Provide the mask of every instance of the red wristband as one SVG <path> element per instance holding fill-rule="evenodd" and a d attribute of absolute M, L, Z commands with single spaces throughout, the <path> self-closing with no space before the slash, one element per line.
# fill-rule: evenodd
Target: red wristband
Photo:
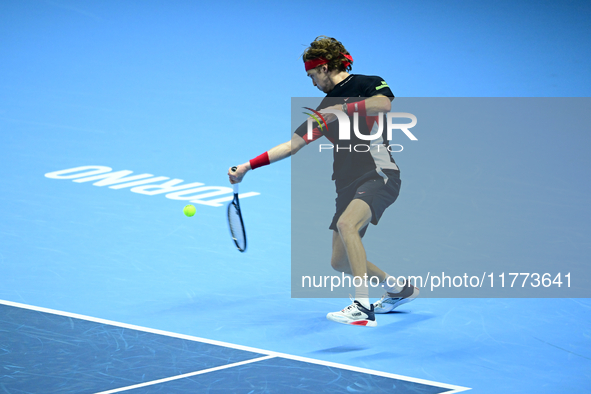
<path fill-rule="evenodd" d="M 350 103 L 347 104 L 347 113 L 349 116 L 353 116 L 353 112 L 358 112 L 360 116 L 365 117 L 366 115 L 366 111 L 365 100 L 362 100 L 362 101 Z"/>
<path fill-rule="evenodd" d="M 249 161 L 252 170 L 270 164 L 268 153 L 269 152 L 264 152 L 264 153 Z"/>

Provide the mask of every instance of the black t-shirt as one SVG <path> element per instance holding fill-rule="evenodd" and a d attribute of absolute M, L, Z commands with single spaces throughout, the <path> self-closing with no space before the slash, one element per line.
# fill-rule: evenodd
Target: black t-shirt
<path fill-rule="evenodd" d="M 382 129 L 379 138 L 371 140 L 360 139 L 354 131 L 354 119 L 353 114 L 349 114 L 350 126 L 350 139 L 339 139 L 339 121 L 331 122 L 327 128 L 318 127 L 312 140 L 307 138 L 307 122 L 303 123 L 295 132 L 308 143 L 324 135 L 333 143 L 333 154 L 334 158 L 332 179 L 336 181 L 337 191 L 355 180 L 372 172 L 378 176 L 387 177 L 381 170 L 399 170 L 388 149 L 389 145 L 387 138 L 386 115 L 382 115 L 381 119 L 377 116 L 358 117 L 358 132 L 363 135 L 374 135 L 378 132 L 380 124 Z M 357 102 L 378 95 L 382 95 L 393 99 L 394 95 L 384 80 L 379 77 L 352 74 L 336 85 L 332 91 L 328 93 L 316 110 L 319 110 L 338 104 Z"/>

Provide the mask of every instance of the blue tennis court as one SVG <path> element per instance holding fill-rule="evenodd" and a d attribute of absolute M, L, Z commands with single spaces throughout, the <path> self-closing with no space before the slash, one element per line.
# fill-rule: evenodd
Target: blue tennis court
<path fill-rule="evenodd" d="M 0 393 L 451 393 L 467 391 L 481 393 L 591 393 L 591 299 L 585 296 L 590 249 L 589 160 L 589 82 L 585 66 L 590 58 L 589 5 L 579 1 L 569 5 L 490 3 L 490 10 L 466 3 L 443 6 L 438 3 L 378 3 L 385 20 L 359 32 L 350 28 L 357 19 L 374 20 L 375 10 L 335 10 L 337 18 L 310 17 L 310 9 L 294 4 L 168 2 L 29 1 L 0 3 L 0 182 Z M 405 151 L 395 154 L 403 172 L 401 194 L 377 228 L 396 228 L 390 235 L 368 230 L 367 245 L 388 245 L 392 263 L 403 262 L 407 268 L 426 261 L 442 271 L 451 265 L 479 268 L 472 274 L 514 272 L 523 262 L 556 274 L 571 269 L 573 297 L 555 287 L 543 297 L 506 294 L 451 298 L 426 295 L 379 318 L 377 328 L 339 325 L 325 317 L 349 304 L 348 298 L 296 298 L 293 291 L 292 240 L 306 229 L 291 226 L 306 215 L 315 216 L 309 233 L 317 264 L 330 275 L 330 221 L 333 199 L 329 167 L 312 168 L 328 192 L 316 211 L 294 212 L 290 159 L 251 172 L 241 185 L 241 202 L 248 238 L 248 251 L 239 254 L 229 236 L 225 206 L 233 196 L 225 172 L 291 137 L 291 98 L 319 95 L 302 70 L 301 51 L 319 34 L 338 36 L 357 59 L 354 72 L 381 74 L 398 97 L 571 97 L 579 107 L 557 107 L 552 123 L 537 122 L 535 129 L 508 127 L 511 111 L 490 113 L 486 124 L 503 125 L 493 134 L 471 126 L 458 116 L 454 135 L 434 125 L 445 110 L 417 113 L 416 142 L 403 141 Z M 194 217 L 185 217 L 182 208 L 191 202 L 198 209 Z M 373 63 L 375 47 L 385 48 L 383 62 Z M 392 34 L 381 34 L 390 17 Z"/>

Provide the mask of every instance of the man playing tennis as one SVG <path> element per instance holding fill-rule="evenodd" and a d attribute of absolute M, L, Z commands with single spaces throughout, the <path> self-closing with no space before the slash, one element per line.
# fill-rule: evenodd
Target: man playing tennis
<path fill-rule="evenodd" d="M 362 240 L 369 223 L 376 225 L 386 208 L 396 200 L 401 185 L 399 168 L 389 152 L 387 139 L 381 136 L 371 140 L 371 149 L 356 151 L 349 147 L 359 144 L 367 144 L 368 140 L 360 139 L 351 129 L 350 140 L 340 140 L 339 125 L 336 115 L 325 111 L 337 109 L 344 112 L 350 119 L 352 129 L 354 113 L 357 111 L 359 132 L 364 135 L 375 134 L 379 124 L 386 125 L 385 114 L 390 111 L 394 96 L 386 83 L 380 77 L 349 74 L 354 59 L 340 42 L 333 38 L 321 36 L 315 39 L 303 54 L 305 68 L 314 85 L 326 94 L 316 113 L 315 119 L 319 120 L 310 136 L 306 121 L 297 129 L 290 140 L 237 167 L 234 173 L 231 168 L 228 172 L 231 183 L 240 183 L 248 171 L 278 161 L 295 154 L 310 142 L 323 136 L 327 137 L 334 145 L 333 177 L 337 190 L 336 212 L 329 228 L 333 231 L 331 265 L 335 270 L 361 278 L 377 277 L 387 290 L 383 297 L 374 304 L 370 304 L 367 282 L 355 289 L 355 298 L 352 304 L 338 312 L 328 313 L 327 318 L 336 322 L 355 325 L 376 326 L 375 313 L 386 313 L 401 305 L 414 299 L 420 293 L 417 288 L 405 282 L 404 287 L 398 286 L 395 279 L 367 260 Z"/>

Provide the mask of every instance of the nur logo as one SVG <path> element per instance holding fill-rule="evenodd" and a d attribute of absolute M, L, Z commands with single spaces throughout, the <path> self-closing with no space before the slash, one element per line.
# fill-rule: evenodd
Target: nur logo
<path fill-rule="evenodd" d="M 313 135 L 314 121 L 323 130 L 328 128 L 323 114 L 334 114 L 337 118 L 339 125 L 339 140 L 351 140 L 351 126 L 349 116 L 340 110 L 334 109 L 324 109 L 320 112 L 307 107 L 303 107 L 313 113 L 303 112 L 309 116 L 307 123 L 307 138 L 313 140 Z M 418 139 L 408 130 L 417 124 L 417 117 L 410 113 L 398 112 L 390 112 L 386 114 L 387 139 L 392 141 L 392 130 L 400 130 L 411 140 L 415 141 Z M 358 139 L 366 141 L 372 141 L 382 137 L 384 126 L 382 121 L 378 121 L 378 127 L 375 133 L 367 135 L 362 134 L 359 130 L 359 116 L 358 112 L 353 112 L 353 131 Z M 412 122 L 400 124 L 393 123 L 393 119 L 408 118 Z M 377 119 L 383 119 L 384 113 L 380 112 Z"/>

